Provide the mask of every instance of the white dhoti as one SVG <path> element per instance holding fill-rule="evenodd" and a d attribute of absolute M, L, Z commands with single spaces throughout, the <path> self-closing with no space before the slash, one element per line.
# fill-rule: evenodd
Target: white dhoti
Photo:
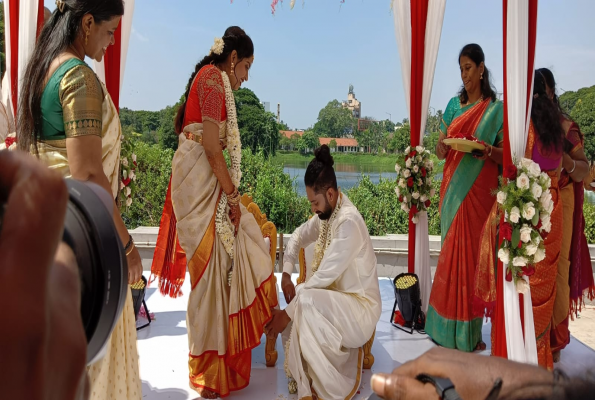
<path fill-rule="evenodd" d="M 356 394 L 361 383 L 363 356 L 362 346 L 369 340 L 375 329 L 377 319 L 366 299 L 361 299 L 353 295 L 327 289 L 303 289 L 303 285 L 299 285 L 294 320 L 284 333 L 284 340 L 290 331 L 290 341 L 288 359 L 288 368 L 298 383 L 298 392 L 300 400 L 311 398 L 313 392 L 322 399 L 350 399 Z"/>
<path fill-rule="evenodd" d="M 315 216 L 295 231 L 287 246 L 284 273 L 291 274 L 300 250 L 315 242 L 328 244 L 324 250 L 318 254 L 320 260 L 318 269 L 315 261 L 306 274 L 306 282 L 297 287 L 296 296 L 285 310 L 292 321 L 282 336 L 285 341 L 290 331 L 290 342 L 286 353 L 287 369 L 296 382 L 299 400 L 312 399 L 314 395 L 323 400 L 352 399 L 357 392 L 361 382 L 364 353 L 362 348 L 372 337 L 381 313 L 381 302 L 376 269 L 376 259 L 370 237 L 362 217 L 346 196 L 341 196 L 330 219 L 323 223 Z"/>

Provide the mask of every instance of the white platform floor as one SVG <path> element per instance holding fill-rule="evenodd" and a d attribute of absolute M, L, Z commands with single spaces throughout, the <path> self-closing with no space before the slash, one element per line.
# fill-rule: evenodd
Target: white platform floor
<path fill-rule="evenodd" d="M 176 400 L 197 399 L 201 398 L 189 387 L 187 362 L 188 350 L 186 320 L 187 297 L 183 296 L 176 299 L 161 296 L 154 286 L 147 289 L 145 300 L 150 311 L 155 314 L 156 319 L 150 326 L 138 331 L 138 349 L 140 357 L 140 371 L 142 383 L 143 399 L 152 400 L 163 399 Z M 373 372 L 389 372 L 401 364 L 417 357 L 435 346 L 426 335 L 415 333 L 411 335 L 391 326 L 389 322 L 394 300 L 394 293 L 391 280 L 382 277 L 379 281 L 383 303 L 383 313 L 378 324 L 372 352 L 375 358 L 375 363 L 371 370 L 365 370 L 360 390 L 354 399 L 366 399 L 371 393 L 370 378 Z M 277 346 L 279 357 L 275 368 L 267 368 L 265 364 L 264 351 L 264 342 L 253 351 L 252 371 L 250 384 L 246 389 L 231 394 L 230 398 L 241 400 L 295 400 L 297 396 L 288 394 L 287 381 L 283 368 L 284 356 L 279 336 Z M 595 351 L 572 337 L 569 347 L 563 351 L 560 367 L 570 374 L 583 374 L 587 369 L 595 370 Z M 483 354 L 489 354 L 490 334 L 491 324 L 485 323 L 483 329 L 484 342 L 489 346 Z M 189 277 L 187 277 L 183 291 L 186 296 L 190 292 Z M 286 306 L 282 295 L 280 295 L 281 307 Z"/>

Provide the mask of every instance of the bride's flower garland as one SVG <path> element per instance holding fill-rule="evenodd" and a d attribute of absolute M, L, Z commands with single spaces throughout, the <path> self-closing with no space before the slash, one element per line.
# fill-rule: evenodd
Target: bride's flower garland
<path fill-rule="evenodd" d="M 331 216 L 328 220 L 324 221 L 320 220 L 320 229 L 319 236 L 315 244 L 314 255 L 312 265 L 312 275 L 317 271 L 324 256 L 326 250 L 330 244 L 332 240 L 332 233 L 331 228 L 334 222 L 341 207 L 342 203 L 342 195 L 341 193 L 336 206 Z"/>
<path fill-rule="evenodd" d="M 340 192 L 340 196 L 336 206 L 331 216 L 328 220 L 320 221 L 320 229 L 318 238 L 315 245 L 314 255 L 312 265 L 312 273 L 310 277 L 317 271 L 324 256 L 326 250 L 329 246 L 332 240 L 332 226 L 342 205 L 342 195 Z M 288 357 L 291 339 L 288 339 L 285 346 L 285 357 L 284 368 L 288 381 L 289 394 L 293 394 L 297 393 L 297 383 L 291 374 L 288 363 L 289 357 Z"/>
<path fill-rule="evenodd" d="M 227 148 L 231 161 L 231 166 L 229 169 L 230 176 L 233 184 L 237 189 L 240 183 L 242 174 L 240 167 L 242 153 L 240 135 L 237 119 L 235 100 L 227 73 L 221 72 L 222 78 L 224 85 L 226 106 L 227 118 L 226 130 L 227 144 Z M 234 249 L 234 228 L 229 219 L 227 210 L 228 208 L 227 196 L 223 192 L 217 207 L 215 226 L 217 234 L 221 240 L 228 255 L 233 259 Z"/>

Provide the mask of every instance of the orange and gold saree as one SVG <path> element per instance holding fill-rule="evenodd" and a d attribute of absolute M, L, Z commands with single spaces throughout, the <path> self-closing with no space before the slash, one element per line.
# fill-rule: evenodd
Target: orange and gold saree
<path fill-rule="evenodd" d="M 484 313 L 473 308 L 473 285 L 479 250 L 479 234 L 496 199 L 492 193 L 498 186 L 498 166 L 491 160 L 483 161 L 475 158 L 470 154 L 462 153 L 451 149 L 447 156 L 440 193 L 440 202 L 442 241 L 442 247 L 430 297 L 425 330 L 434 341 L 445 347 L 458 349 L 472 352 L 481 340 L 482 318 Z M 450 102 L 445 112 L 441 130 L 449 137 L 468 137 L 495 145 L 500 141 L 503 118 L 502 103 L 498 101 L 484 100 L 469 106 L 461 107 L 459 97 L 454 97 Z"/>
<path fill-rule="evenodd" d="M 219 126 L 219 138 L 223 149 L 227 145 L 229 136 L 226 128 L 230 113 L 226 105 L 226 89 L 221 71 L 210 64 L 199 71 L 192 85 L 186 106 L 184 133 L 180 135 L 178 149 L 174 155 L 171 180 L 159 234 L 157 249 L 152 271 L 160 280 L 160 288 L 164 294 L 178 295 L 186 271 L 180 267 L 186 257 L 191 281 L 191 291 L 188 302 L 187 321 L 189 349 L 189 375 L 191 388 L 206 389 L 224 397 L 247 386 L 250 380 L 251 364 L 251 350 L 259 345 L 265 325 L 272 316 L 271 309 L 278 304 L 276 286 L 267 245 L 253 216 L 242 205 L 240 226 L 233 242 L 233 261 L 216 229 L 217 223 L 230 223 L 226 212 L 221 222 L 216 222 L 217 206 L 222 195 L 222 188 L 208 160 L 202 143 L 203 121 L 208 120 Z"/>

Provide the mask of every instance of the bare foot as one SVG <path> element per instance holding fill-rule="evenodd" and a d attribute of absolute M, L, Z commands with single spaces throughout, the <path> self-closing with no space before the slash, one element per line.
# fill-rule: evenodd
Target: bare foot
<path fill-rule="evenodd" d="M 207 389 L 201 389 L 197 388 L 194 390 L 196 390 L 201 397 L 201 398 L 206 399 L 215 399 L 219 398 L 219 394 L 218 394 Z"/>
<path fill-rule="evenodd" d="M 556 363 L 560 362 L 560 357 L 561 355 L 560 351 L 556 351 L 552 353 L 553 358 L 553 362 Z"/>
<path fill-rule="evenodd" d="M 475 351 L 482 351 L 486 349 L 486 344 L 482 341 L 480 341 L 476 346 L 474 350 Z"/>

